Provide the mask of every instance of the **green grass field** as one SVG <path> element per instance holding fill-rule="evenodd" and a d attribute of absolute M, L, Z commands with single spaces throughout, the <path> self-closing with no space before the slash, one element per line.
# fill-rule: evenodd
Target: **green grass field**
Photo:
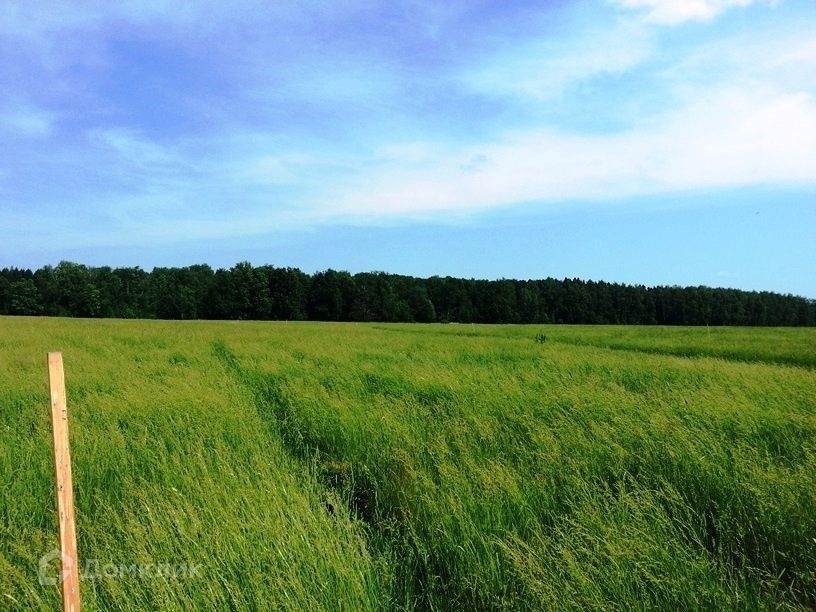
<path fill-rule="evenodd" d="M 196 564 L 197 576 L 175 577 L 125 575 L 87 576 L 81 583 L 83 606 L 88 610 L 425 609 L 807 609 L 816 606 L 816 329 L 665 328 L 120 321 L 0 318 L 0 610 L 58 610 L 60 587 L 38 584 L 38 560 L 58 545 L 45 352 L 60 349 L 65 356 L 80 558 L 116 566 L 151 563 Z"/>

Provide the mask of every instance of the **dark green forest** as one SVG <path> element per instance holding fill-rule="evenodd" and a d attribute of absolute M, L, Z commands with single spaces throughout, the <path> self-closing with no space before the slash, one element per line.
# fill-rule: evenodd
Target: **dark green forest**
<path fill-rule="evenodd" d="M 768 292 L 752 292 L 723 288 L 628 285 L 575 279 L 513 280 L 482 280 L 445 277 L 418 278 L 379 272 L 352 274 L 331 269 L 310 275 L 297 269 L 239 263 L 229 269 L 214 270 L 208 265 L 155 269 L 94 267 L 63 261 L 58 265 L 33 270 L 12 268 L 0 269 L 0 314 L 14 315 L 178 319 L 229 319 L 420 322 L 642 324 L 683 325 L 813 326 L 816 322 L 816 300 Z"/>

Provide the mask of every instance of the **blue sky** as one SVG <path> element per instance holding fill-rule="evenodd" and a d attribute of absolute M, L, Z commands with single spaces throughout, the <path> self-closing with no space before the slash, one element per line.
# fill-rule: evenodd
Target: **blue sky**
<path fill-rule="evenodd" d="M 781 291 L 816 297 L 816 4 L 811 0 L 603 0 L 595 2 L 430 2 L 424 1 L 266 2 L 11 2 L 0 7 L 0 264 L 32 267 L 67 259 L 98 265 L 230 265 L 240 260 L 315 269 L 334 268 L 497 278 L 577 277 L 647 284 L 701 284 Z"/>

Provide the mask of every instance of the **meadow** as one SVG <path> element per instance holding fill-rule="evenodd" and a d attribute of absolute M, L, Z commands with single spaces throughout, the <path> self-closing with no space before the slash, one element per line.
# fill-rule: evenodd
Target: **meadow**
<path fill-rule="evenodd" d="M 83 607 L 89 610 L 280 610 L 805 609 L 816 607 L 816 329 L 446 325 L 140 321 L 0 317 L 0 609 L 53 610 L 60 608 L 59 586 L 40 586 L 37 574 L 40 556 L 58 546 L 45 353 L 61 349 L 65 360 L 75 490 L 79 556 L 100 566 L 165 563 L 198 567 L 193 576 L 87 575 L 81 584 Z"/>

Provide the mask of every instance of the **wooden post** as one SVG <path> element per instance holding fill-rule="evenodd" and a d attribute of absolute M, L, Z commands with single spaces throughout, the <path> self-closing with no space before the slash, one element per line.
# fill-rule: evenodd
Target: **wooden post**
<path fill-rule="evenodd" d="M 79 569 L 76 542 L 71 464 L 69 444 L 68 421 L 62 354 L 58 352 L 49 352 L 48 359 L 55 467 L 57 502 L 59 525 L 62 569 L 63 607 L 64 612 L 80 612 L 79 586 Z"/>

